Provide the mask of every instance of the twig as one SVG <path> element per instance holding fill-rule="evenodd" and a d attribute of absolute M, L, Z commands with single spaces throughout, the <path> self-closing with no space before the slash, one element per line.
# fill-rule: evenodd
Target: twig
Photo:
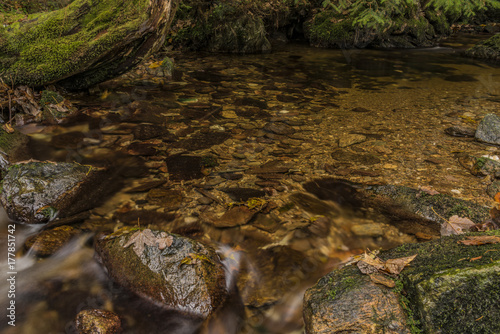
<path fill-rule="evenodd" d="M 451 226 L 451 227 L 457 234 L 461 234 L 461 232 L 456 229 L 450 222 L 441 216 L 436 212 L 432 206 L 431 207 L 432 211 L 440 218 L 442 219 Z"/>

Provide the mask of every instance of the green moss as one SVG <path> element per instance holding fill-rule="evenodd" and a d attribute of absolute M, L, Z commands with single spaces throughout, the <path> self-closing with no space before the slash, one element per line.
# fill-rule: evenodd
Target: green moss
<path fill-rule="evenodd" d="M 500 331 L 500 314 L 499 310 L 500 300 L 500 275 L 498 275 L 500 262 L 500 244 L 489 244 L 478 246 L 468 246 L 457 242 L 470 235 L 493 235 L 500 236 L 500 230 L 487 232 L 452 236 L 421 244 L 409 244 L 381 254 L 382 259 L 396 258 L 418 254 L 411 264 L 400 275 L 400 281 L 397 285 L 396 290 L 403 297 L 400 301 L 408 307 L 402 306 L 413 319 L 408 321 L 419 322 L 430 332 L 434 332 L 431 328 L 439 328 L 442 333 L 495 333 Z"/>
<path fill-rule="evenodd" d="M 136 29 L 148 17 L 145 8 L 147 1 L 133 0 L 129 1 L 111 0 L 101 1 L 89 6 L 88 0 L 76 0 L 67 7 L 53 12 L 32 14 L 27 17 L 26 23 L 4 27 L 0 27 L 0 35 L 3 40 L 0 44 L 0 73 L 9 81 L 35 86 L 50 82 L 87 65 L 95 61 L 103 50 L 111 49 L 114 44 L 121 40 L 130 32 Z"/>
<path fill-rule="evenodd" d="M 330 299 L 334 300 L 339 297 L 344 293 L 352 290 L 357 286 L 359 286 L 360 280 L 356 277 L 355 273 L 351 273 L 353 274 L 349 276 L 340 276 L 342 277 L 334 276 L 330 277 L 328 282 L 331 286 L 331 289 L 327 292 Z"/>
<path fill-rule="evenodd" d="M 313 20 L 310 27 L 310 39 L 313 44 L 323 46 L 332 46 L 343 47 L 347 45 L 352 44 L 351 40 L 354 34 L 353 21 L 342 17 L 338 17 L 337 13 L 333 11 L 323 11 L 316 15 Z"/>

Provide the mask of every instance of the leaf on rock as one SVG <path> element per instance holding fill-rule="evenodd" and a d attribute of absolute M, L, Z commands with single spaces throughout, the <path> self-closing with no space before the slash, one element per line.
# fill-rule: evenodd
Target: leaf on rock
<path fill-rule="evenodd" d="M 474 245 L 493 244 L 500 243 L 500 237 L 496 236 L 470 236 L 463 240 L 457 242 L 466 245 Z"/>
<path fill-rule="evenodd" d="M 498 192 L 494 197 L 495 202 L 500 203 L 500 192 Z"/>
<path fill-rule="evenodd" d="M 444 236 L 462 234 L 466 231 L 470 230 L 470 228 L 476 224 L 467 218 L 463 218 L 455 215 L 450 217 L 448 221 L 444 222 L 441 226 L 441 235 Z"/>
<path fill-rule="evenodd" d="M 395 286 L 395 281 L 382 274 L 376 273 L 373 274 L 370 274 L 370 279 L 375 283 L 381 284 L 386 286 L 390 288 L 394 288 Z"/>
<path fill-rule="evenodd" d="M 155 246 L 157 241 L 155 237 L 150 229 L 143 229 L 145 230 L 140 230 L 135 233 L 130 237 L 128 241 L 123 247 L 126 248 L 133 244 L 134 244 L 133 249 L 138 256 L 142 255 L 145 249 L 145 245 L 151 246 Z"/>
<path fill-rule="evenodd" d="M 380 270 L 384 269 L 384 262 L 380 259 L 377 257 L 374 258 L 369 255 L 365 253 L 364 255 L 365 255 L 361 260 L 357 262 L 357 265 L 361 272 L 365 274 L 369 274 L 377 272 Z"/>
<path fill-rule="evenodd" d="M 158 247 L 161 251 L 162 250 L 171 246 L 173 242 L 173 237 L 170 235 L 164 232 L 161 232 L 159 237 L 156 239 L 158 243 Z"/>
<path fill-rule="evenodd" d="M 415 255 L 407 257 L 400 258 L 394 259 L 390 259 L 385 262 L 385 271 L 392 274 L 398 275 L 410 262 L 414 260 L 414 259 L 417 255 L 415 253 Z"/>

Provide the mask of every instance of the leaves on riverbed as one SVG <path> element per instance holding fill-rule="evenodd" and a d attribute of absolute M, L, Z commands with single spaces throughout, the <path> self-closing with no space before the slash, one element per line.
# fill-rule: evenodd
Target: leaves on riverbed
<path fill-rule="evenodd" d="M 140 230 L 134 233 L 123 247 L 126 248 L 133 244 L 133 250 L 138 256 L 142 255 L 145 249 L 145 245 L 150 246 L 156 246 L 158 243 L 158 248 L 161 250 L 171 246 L 173 241 L 173 237 L 165 232 L 161 232 L 159 236 L 157 237 L 152 233 L 151 229 L 143 229 L 145 230 Z"/>
<path fill-rule="evenodd" d="M 457 242 L 459 243 L 470 246 L 470 245 L 474 245 L 493 244 L 500 243 L 500 237 L 496 236 L 470 236 L 466 239 Z"/>
<path fill-rule="evenodd" d="M 468 231 L 476 224 L 467 218 L 463 218 L 456 215 L 451 217 L 441 225 L 441 235 L 444 236 L 462 234 L 466 232 L 464 231 Z"/>

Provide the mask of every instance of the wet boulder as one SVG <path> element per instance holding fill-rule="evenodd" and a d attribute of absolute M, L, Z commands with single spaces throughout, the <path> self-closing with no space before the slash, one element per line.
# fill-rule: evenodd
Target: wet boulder
<path fill-rule="evenodd" d="M 186 313 L 203 318 L 209 316 L 223 301 L 227 296 L 224 270 L 216 252 L 210 247 L 190 239 L 162 231 L 147 229 L 127 228 L 106 236 L 102 235 L 97 238 L 96 249 L 103 264 L 107 269 L 109 275 L 114 281 L 138 295 L 166 308 Z"/>
<path fill-rule="evenodd" d="M 79 334 L 117 334 L 122 332 L 121 321 L 117 314 L 113 312 L 108 311 L 99 309 L 90 309 L 88 310 L 84 310 L 78 313 L 75 320 L 75 324 Z"/>
<path fill-rule="evenodd" d="M 316 285 L 306 291 L 304 298 L 304 313 L 305 329 L 307 334 L 328 333 L 389 333 L 410 333 L 406 325 L 405 314 L 399 302 L 398 295 L 389 288 L 376 284 L 366 275 L 361 275 L 357 267 L 351 266 L 343 269 L 334 271 L 320 279 Z"/>
<path fill-rule="evenodd" d="M 418 244 L 405 244 L 395 249 L 381 254 L 381 259 L 396 258 L 417 254 L 411 265 L 402 271 L 399 278 L 405 288 L 401 291 L 407 297 L 409 308 L 407 312 L 411 312 L 425 333 L 500 333 L 500 293 L 498 288 L 500 284 L 500 243 L 486 243 L 490 242 L 500 242 L 500 231 L 492 231 L 485 233 L 478 233 L 445 237 L 434 241 Z"/>
<path fill-rule="evenodd" d="M 500 117 L 496 115 L 492 114 L 487 114 L 481 121 L 476 131 L 475 138 L 480 141 L 492 144 L 500 145 Z"/>
<path fill-rule="evenodd" d="M 65 245 L 75 236 L 81 233 L 80 230 L 71 226 L 63 225 L 64 226 L 59 226 L 49 230 L 43 231 L 38 234 L 32 236 L 28 238 L 25 242 L 24 246 L 26 250 L 30 250 L 36 255 L 42 257 L 49 256 L 55 253 Z"/>
<path fill-rule="evenodd" d="M 491 231 L 464 235 L 454 235 L 423 243 L 405 244 L 391 250 L 382 252 L 379 257 L 383 264 L 391 258 L 395 265 L 398 260 L 416 255 L 409 266 L 404 267 L 398 275 L 387 276 L 380 273 L 369 275 L 361 274 L 360 265 L 351 265 L 334 271 L 320 279 L 316 285 L 306 291 L 304 299 L 304 318 L 306 326 L 306 333 L 339 333 L 345 331 L 360 333 L 415 333 L 420 332 L 432 334 L 443 333 L 500 333 L 500 294 L 497 289 L 500 284 L 500 231 Z M 375 275 L 385 277 L 384 280 L 371 278 Z M 385 287 L 388 281 L 393 288 Z"/>
<path fill-rule="evenodd" d="M 31 161 L 11 166 L 2 182 L 2 189 L 0 195 L 0 201 L 12 220 L 32 224 L 45 223 L 57 217 L 67 217 L 91 208 L 100 200 L 100 195 L 105 193 L 109 187 L 103 180 L 107 177 L 105 169 L 74 163 L 63 163 Z"/>

